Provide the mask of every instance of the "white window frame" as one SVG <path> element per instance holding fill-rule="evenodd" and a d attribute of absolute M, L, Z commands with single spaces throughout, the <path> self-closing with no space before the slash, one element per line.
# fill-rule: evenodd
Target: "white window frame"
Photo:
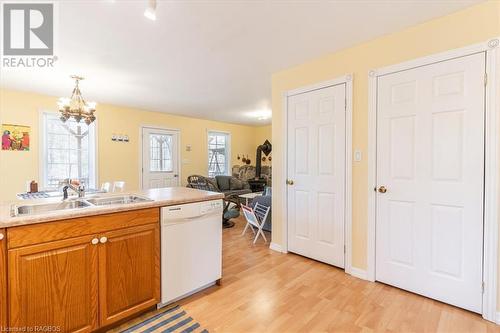
<path fill-rule="evenodd" d="M 45 115 L 57 115 L 57 112 L 41 110 L 39 113 L 39 164 L 40 162 L 39 171 L 39 181 L 41 190 L 45 190 L 50 191 L 55 189 L 52 187 L 48 187 L 46 183 L 47 175 L 47 138 L 45 124 Z M 95 180 L 94 182 L 89 184 L 85 184 L 87 188 L 98 189 L 98 141 L 98 124 L 97 119 L 94 123 L 94 133 L 93 137 L 89 137 L 94 148 L 94 154 L 91 154 L 91 159 L 89 162 L 89 166 L 90 170 L 94 170 L 93 173 L 93 177 L 88 177 Z"/>
<path fill-rule="evenodd" d="M 212 130 L 207 130 L 206 140 L 206 145 L 207 151 L 206 160 L 207 176 L 211 176 L 209 174 L 209 136 L 214 134 L 221 135 L 225 135 L 226 137 L 226 173 L 223 175 L 228 175 L 228 176 L 232 175 L 232 163 L 231 146 L 232 136 L 231 138 L 231 133 L 226 131 Z"/>

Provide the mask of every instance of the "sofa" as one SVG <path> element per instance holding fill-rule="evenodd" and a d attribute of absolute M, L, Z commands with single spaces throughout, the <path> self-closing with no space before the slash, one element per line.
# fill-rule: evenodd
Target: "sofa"
<path fill-rule="evenodd" d="M 256 167 L 252 165 L 246 165 L 240 166 L 235 164 L 232 168 L 232 176 L 237 178 L 241 180 L 247 181 L 255 178 L 256 171 Z M 272 186 L 272 170 L 271 166 L 265 165 L 261 167 L 261 177 L 265 179 L 268 186 Z"/>
<path fill-rule="evenodd" d="M 188 177 L 188 183 L 187 187 L 196 188 L 198 186 L 194 185 L 194 181 L 199 182 L 201 181 L 206 183 L 208 186 L 208 190 L 223 193 L 226 197 L 233 196 L 237 196 L 250 193 L 252 192 L 249 183 L 232 176 L 224 176 L 220 175 L 213 178 L 197 175 L 193 175 Z"/>

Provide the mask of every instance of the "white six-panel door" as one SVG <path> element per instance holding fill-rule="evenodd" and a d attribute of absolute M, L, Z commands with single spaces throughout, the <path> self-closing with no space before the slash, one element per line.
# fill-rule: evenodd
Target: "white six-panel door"
<path fill-rule="evenodd" d="M 161 188 L 168 187 L 180 186 L 179 171 L 179 155 L 178 148 L 179 132 L 177 131 L 143 127 L 142 132 L 142 185 L 143 189 Z"/>
<path fill-rule="evenodd" d="M 288 169 L 287 176 L 290 182 L 287 193 L 288 213 L 288 250 L 292 252 L 340 267 L 344 267 L 344 228 L 345 194 L 345 134 L 346 84 L 341 84 L 288 97 Z"/>
<path fill-rule="evenodd" d="M 482 312 L 482 277 L 484 162 L 484 89 L 485 53 L 472 55 L 383 76 L 378 78 L 377 105 L 377 168 L 376 231 L 376 280 L 476 312 Z"/>

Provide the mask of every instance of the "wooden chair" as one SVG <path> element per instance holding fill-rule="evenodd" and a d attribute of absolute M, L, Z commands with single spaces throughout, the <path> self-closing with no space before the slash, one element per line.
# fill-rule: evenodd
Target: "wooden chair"
<path fill-rule="evenodd" d="M 255 244 L 260 234 L 267 244 L 267 240 L 263 231 L 263 227 L 268 215 L 270 211 L 270 207 L 267 207 L 258 203 L 257 203 L 253 209 L 245 205 L 241 205 L 243 212 L 247 222 L 242 234 L 244 235 L 248 227 L 252 230 L 255 236 L 253 244 Z M 253 229 L 256 228 L 257 232 Z"/>

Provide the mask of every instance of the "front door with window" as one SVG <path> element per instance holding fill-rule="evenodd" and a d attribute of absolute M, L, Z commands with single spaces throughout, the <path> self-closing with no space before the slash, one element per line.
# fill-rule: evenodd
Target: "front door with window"
<path fill-rule="evenodd" d="M 147 189 L 179 186 L 178 144 L 179 136 L 179 131 L 166 130 L 146 127 L 142 129 L 142 155 L 143 159 L 142 164 L 142 188 Z"/>

